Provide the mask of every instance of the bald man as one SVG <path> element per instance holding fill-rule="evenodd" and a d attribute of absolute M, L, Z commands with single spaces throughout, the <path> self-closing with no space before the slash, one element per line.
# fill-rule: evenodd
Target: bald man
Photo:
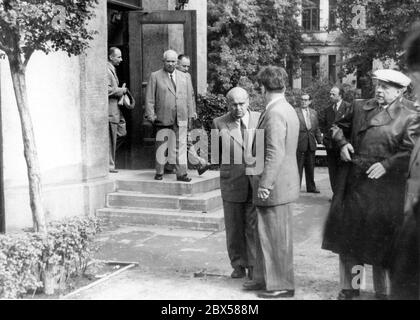
<path fill-rule="evenodd" d="M 248 268 L 248 276 L 252 279 L 252 270 L 255 263 L 255 257 L 256 251 L 255 247 L 256 215 L 255 207 L 252 203 L 252 191 L 249 178 L 246 174 L 242 147 L 244 138 L 250 137 L 253 135 L 244 133 L 244 129 L 255 129 L 259 119 L 260 113 L 249 110 L 249 97 L 247 92 L 243 88 L 235 87 L 227 94 L 227 98 L 229 109 L 228 113 L 213 120 L 213 129 L 217 129 L 220 137 L 222 154 L 222 163 L 220 166 L 220 183 L 223 202 L 227 245 L 227 249 L 233 271 L 231 275 L 232 278 L 242 278 L 246 276 L 246 268 Z M 229 153 L 229 163 L 224 163 L 224 151 Z M 241 161 L 235 161 L 235 154 L 243 155 Z"/>
<path fill-rule="evenodd" d="M 156 137 L 156 171 L 155 180 L 163 180 L 164 168 L 166 162 L 175 166 L 177 178 L 177 181 L 190 182 L 187 172 L 187 133 L 188 123 L 195 115 L 195 106 L 193 102 L 193 91 L 191 81 L 185 73 L 176 70 L 178 55 L 174 50 L 169 50 L 164 52 L 163 57 L 163 68 L 151 74 L 147 87 L 146 96 L 145 117 L 155 125 L 157 134 Z M 167 157 L 165 151 L 165 150 L 167 150 Z"/>

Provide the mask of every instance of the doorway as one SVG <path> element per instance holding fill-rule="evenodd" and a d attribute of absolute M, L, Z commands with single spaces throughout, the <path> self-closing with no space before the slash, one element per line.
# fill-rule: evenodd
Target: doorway
<path fill-rule="evenodd" d="M 136 107 L 127 120 L 127 126 L 132 130 L 128 135 L 128 143 L 130 150 L 128 162 L 129 169 L 137 169 L 154 168 L 155 158 L 154 144 L 155 140 L 155 131 L 151 123 L 144 119 L 144 105 L 147 83 L 151 73 L 162 68 L 162 53 L 168 49 L 176 50 L 178 54 L 183 53 L 191 57 L 192 67 L 192 78 L 194 90 L 197 93 L 197 76 L 196 11 L 162 11 L 142 12 L 134 11 L 128 13 L 128 29 L 130 81 L 131 85 L 130 89 L 136 100 Z"/>

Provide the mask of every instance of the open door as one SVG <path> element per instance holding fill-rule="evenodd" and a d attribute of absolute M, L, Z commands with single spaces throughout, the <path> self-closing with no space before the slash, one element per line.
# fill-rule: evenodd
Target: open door
<path fill-rule="evenodd" d="M 173 49 L 179 53 L 183 53 L 191 56 L 192 78 L 195 92 L 197 92 L 196 21 L 196 11 L 154 11 L 150 12 L 134 11 L 128 13 L 128 38 L 130 89 L 136 100 L 136 106 L 127 119 L 127 127 L 128 131 L 127 140 L 129 146 L 128 169 L 137 169 L 154 168 L 155 155 L 154 150 L 154 142 L 155 134 L 153 126 L 144 119 L 144 105 L 147 82 L 151 73 L 162 68 L 162 58 L 163 52 L 169 49 Z"/>

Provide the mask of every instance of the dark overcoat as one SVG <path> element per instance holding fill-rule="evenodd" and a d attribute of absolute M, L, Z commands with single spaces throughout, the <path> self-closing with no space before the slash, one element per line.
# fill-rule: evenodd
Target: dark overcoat
<path fill-rule="evenodd" d="M 342 170 L 348 170 L 346 179 L 340 192 L 334 196 L 324 232 L 323 248 L 338 253 L 351 255 L 363 263 L 375 265 L 385 265 L 388 260 L 393 239 L 397 227 L 401 225 L 403 216 L 405 185 L 410 155 L 419 132 L 420 124 L 418 113 L 407 107 L 402 99 L 398 99 L 385 109 L 381 109 L 376 100 L 370 100 L 366 102 L 356 103 L 352 111 L 338 121 L 333 129 L 333 138 L 337 143 L 341 147 L 350 142 L 355 149 L 351 164 Z M 374 164 L 380 162 L 386 170 L 386 174 L 378 180 L 369 179 L 366 171 Z M 349 141 L 344 136 L 351 136 Z"/>

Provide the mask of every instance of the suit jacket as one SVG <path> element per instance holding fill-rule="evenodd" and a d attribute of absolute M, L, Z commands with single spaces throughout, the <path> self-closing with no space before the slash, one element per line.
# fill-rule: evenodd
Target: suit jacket
<path fill-rule="evenodd" d="M 266 108 L 265 112 L 261 114 L 257 129 L 264 130 L 264 168 L 262 173 L 254 176 L 253 183 L 254 196 L 253 194 L 254 204 L 258 206 L 274 206 L 286 204 L 294 201 L 298 199 L 300 190 L 300 185 L 296 154 L 299 132 L 299 120 L 293 107 L 288 103 L 284 97 L 271 101 Z M 265 202 L 257 198 L 257 191 L 259 187 L 265 188 L 271 190 L 269 197 Z M 256 155 L 257 147 L 254 139 L 253 150 L 254 157 Z"/>
<path fill-rule="evenodd" d="M 300 152 L 312 151 L 316 151 L 317 147 L 317 141 L 320 145 L 322 142 L 322 136 L 321 131 L 319 126 L 318 115 L 317 111 L 311 108 L 308 108 L 310 115 L 311 128 L 309 131 L 307 128 L 302 108 L 295 108 L 296 112 L 298 116 L 300 123 L 300 128 L 298 142 L 298 146 L 297 150 Z"/>
<path fill-rule="evenodd" d="M 191 80 L 185 73 L 175 70 L 176 84 L 176 91 L 173 86 L 167 72 L 162 69 L 151 74 L 147 87 L 146 96 L 145 117 L 156 124 L 163 126 L 170 126 L 176 123 L 180 126 L 187 126 L 189 120 L 195 112 L 195 106 L 193 102 L 193 92 Z"/>
<path fill-rule="evenodd" d="M 119 81 L 117 75 L 115 71 L 115 67 L 108 61 L 107 72 L 108 90 L 109 112 L 109 122 L 114 123 L 119 123 L 123 117 L 118 104 L 119 99 L 123 96 L 123 89 L 119 87 Z"/>
<path fill-rule="evenodd" d="M 249 177 L 245 174 L 246 166 L 243 155 L 244 153 L 242 139 L 240 131 L 236 122 L 232 117 L 230 113 L 229 113 L 213 120 L 213 129 L 219 129 L 219 146 L 221 146 L 222 153 L 220 169 L 220 183 L 222 196 L 223 200 L 233 202 L 246 202 L 250 196 L 249 191 L 251 188 Z M 250 111 L 248 129 L 255 129 L 260 116 L 259 112 Z M 223 151 L 229 150 L 229 164 L 223 162 Z M 241 164 L 235 164 L 235 153 L 241 156 Z M 253 133 L 248 131 L 245 137 L 252 139 Z"/>
<path fill-rule="evenodd" d="M 341 105 L 337 113 L 334 109 L 334 103 L 329 106 L 320 114 L 319 121 L 321 131 L 323 134 L 323 143 L 327 150 L 338 149 L 338 146 L 334 142 L 332 138 L 330 130 L 333 124 L 343 118 L 347 114 L 352 112 L 352 104 L 343 100 Z"/>

